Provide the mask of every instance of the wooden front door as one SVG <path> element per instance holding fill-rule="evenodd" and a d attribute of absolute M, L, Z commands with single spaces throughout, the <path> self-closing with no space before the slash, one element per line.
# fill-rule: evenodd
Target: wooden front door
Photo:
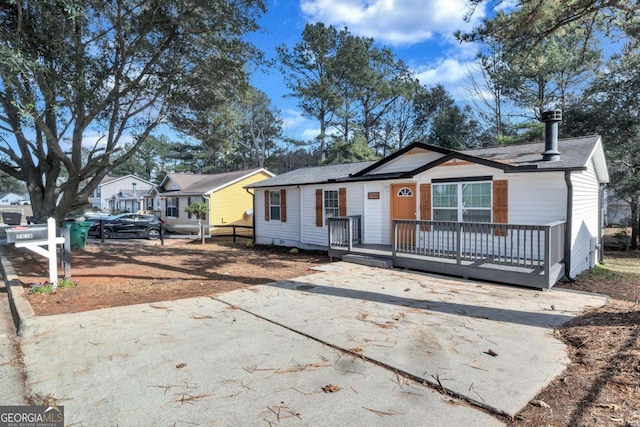
<path fill-rule="evenodd" d="M 416 220 L 417 207 L 416 184 L 411 183 L 407 184 L 392 184 L 390 189 L 391 191 L 391 220 L 399 219 Z M 396 237 L 399 245 L 415 245 L 415 226 L 401 223 L 396 227 Z"/>

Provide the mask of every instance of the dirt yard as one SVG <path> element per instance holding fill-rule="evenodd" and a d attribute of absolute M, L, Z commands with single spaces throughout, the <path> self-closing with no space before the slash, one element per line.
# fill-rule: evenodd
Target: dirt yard
<path fill-rule="evenodd" d="M 564 373 L 557 378 L 513 419 L 506 421 L 513 426 L 607 426 L 640 427 L 640 306 L 640 252 L 623 253 L 608 253 L 605 265 L 579 277 L 576 282 L 557 285 L 570 289 L 609 294 L 611 302 L 601 309 L 581 316 L 554 333 L 567 344 L 572 363 Z M 253 285 L 309 274 L 311 267 L 328 262 L 326 255 L 315 253 L 295 253 L 267 248 L 249 248 L 241 244 L 185 244 L 169 240 L 165 247 L 126 243 L 89 246 L 73 253 L 73 279 L 79 283 L 75 288 L 61 289 L 54 295 L 28 295 L 37 315 L 45 315 L 214 294 Z M 45 260 L 29 252 L 6 246 L 6 250 L 24 287 L 43 282 L 48 277 Z"/>
<path fill-rule="evenodd" d="M 564 373 L 557 378 L 522 410 L 511 424 L 515 426 L 573 426 L 577 427 L 598 426 L 640 427 L 640 307 L 637 302 L 640 297 L 640 252 L 608 252 L 603 266 L 598 266 L 591 272 L 581 275 L 575 283 L 559 284 L 559 287 L 590 292 L 604 293 L 611 297 L 610 303 L 603 308 L 577 318 L 556 332 L 556 336 L 567 344 L 572 363 Z"/>
<path fill-rule="evenodd" d="M 167 246 L 149 245 L 147 240 L 135 241 L 122 241 L 103 245 L 89 244 L 85 249 L 72 252 L 72 279 L 78 283 L 77 287 L 60 289 L 53 295 L 29 294 L 28 299 L 37 315 L 47 315 L 90 310 L 94 309 L 217 294 L 222 292 L 309 274 L 311 267 L 328 262 L 326 255 L 301 251 L 297 254 L 271 248 L 248 248 L 243 244 L 217 244 L 183 243 L 186 241 L 166 240 Z M 31 286 L 44 283 L 48 278 L 46 259 L 27 250 L 5 245 L 6 251 L 21 282 L 28 293 Z"/>

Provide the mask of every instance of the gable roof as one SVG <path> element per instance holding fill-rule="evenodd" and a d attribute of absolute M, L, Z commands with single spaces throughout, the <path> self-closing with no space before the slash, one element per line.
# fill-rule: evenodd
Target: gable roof
<path fill-rule="evenodd" d="M 552 169 L 561 170 L 581 168 L 586 167 L 588 161 L 592 154 L 596 144 L 599 142 L 601 136 L 595 135 L 583 137 L 566 139 L 558 139 L 558 147 L 561 154 L 559 160 L 555 161 L 546 161 L 542 160 L 542 154 L 545 150 L 545 144 L 541 143 L 514 145 L 500 147 L 470 150 L 465 152 L 470 155 L 511 165 L 515 167 L 534 166 L 538 169 Z"/>
<path fill-rule="evenodd" d="M 375 163 L 373 160 L 368 162 L 364 162 L 322 166 L 302 168 L 291 171 L 257 183 L 246 186 L 246 188 L 254 188 L 278 186 L 288 186 L 292 185 L 322 183 L 337 180 L 354 174 Z"/>
<path fill-rule="evenodd" d="M 165 193 L 191 195 L 196 195 L 209 194 L 247 178 L 258 173 L 263 172 L 273 177 L 272 173 L 263 168 L 257 168 L 257 169 L 229 172 L 217 174 L 193 174 L 171 173 L 167 174 L 158 188 L 159 193 Z M 180 190 L 165 190 L 164 187 L 169 181 L 173 181 Z"/>
<path fill-rule="evenodd" d="M 106 184 L 110 184 L 127 178 L 131 178 L 149 185 L 151 186 L 155 185 L 153 183 L 147 180 L 140 178 L 135 175 L 131 174 L 119 177 L 107 176 L 103 178 L 98 186 L 102 186 Z"/>
<path fill-rule="evenodd" d="M 407 179 L 453 159 L 458 159 L 502 170 L 506 173 L 515 172 L 539 172 L 585 170 L 588 162 L 594 155 L 599 158 L 595 160 L 600 166 L 599 178 L 601 182 L 608 182 L 608 178 L 600 136 L 595 135 L 586 137 L 562 139 L 558 141 L 561 154 L 559 161 L 543 161 L 544 143 L 525 144 L 461 151 L 453 150 L 421 143 L 414 143 L 376 162 L 367 162 L 298 169 L 249 186 L 249 188 L 316 184 L 330 182 L 365 181 L 389 179 Z M 419 167 L 390 173 L 375 173 L 379 168 L 414 150 L 419 151 L 429 151 L 441 154 L 442 156 Z"/>

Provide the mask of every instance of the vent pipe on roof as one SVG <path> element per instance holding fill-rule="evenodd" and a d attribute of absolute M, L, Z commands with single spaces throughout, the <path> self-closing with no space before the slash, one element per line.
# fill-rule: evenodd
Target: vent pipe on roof
<path fill-rule="evenodd" d="M 545 124 L 545 151 L 543 154 L 543 161 L 556 161 L 560 159 L 560 153 L 558 150 L 558 123 L 562 121 L 562 114 L 561 110 L 557 109 L 556 110 L 548 111 L 542 113 L 541 121 Z"/>

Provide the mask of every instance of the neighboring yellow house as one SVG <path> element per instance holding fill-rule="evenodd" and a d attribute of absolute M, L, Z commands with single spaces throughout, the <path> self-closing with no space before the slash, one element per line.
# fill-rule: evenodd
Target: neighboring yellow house
<path fill-rule="evenodd" d="M 253 225 L 253 191 L 242 188 L 249 185 L 275 176 L 264 168 L 250 170 L 229 172 L 218 174 L 192 174 L 170 173 L 165 176 L 160 185 L 144 196 L 146 211 L 152 211 L 164 221 L 170 231 L 173 225 L 177 230 L 182 226 L 193 226 L 198 224 L 197 218 L 185 212 L 185 208 L 191 204 L 202 201 L 208 202 L 209 212 L 205 221 L 210 225 L 216 226 L 223 225 Z M 181 227 L 185 230 L 195 231 L 194 227 Z"/>

